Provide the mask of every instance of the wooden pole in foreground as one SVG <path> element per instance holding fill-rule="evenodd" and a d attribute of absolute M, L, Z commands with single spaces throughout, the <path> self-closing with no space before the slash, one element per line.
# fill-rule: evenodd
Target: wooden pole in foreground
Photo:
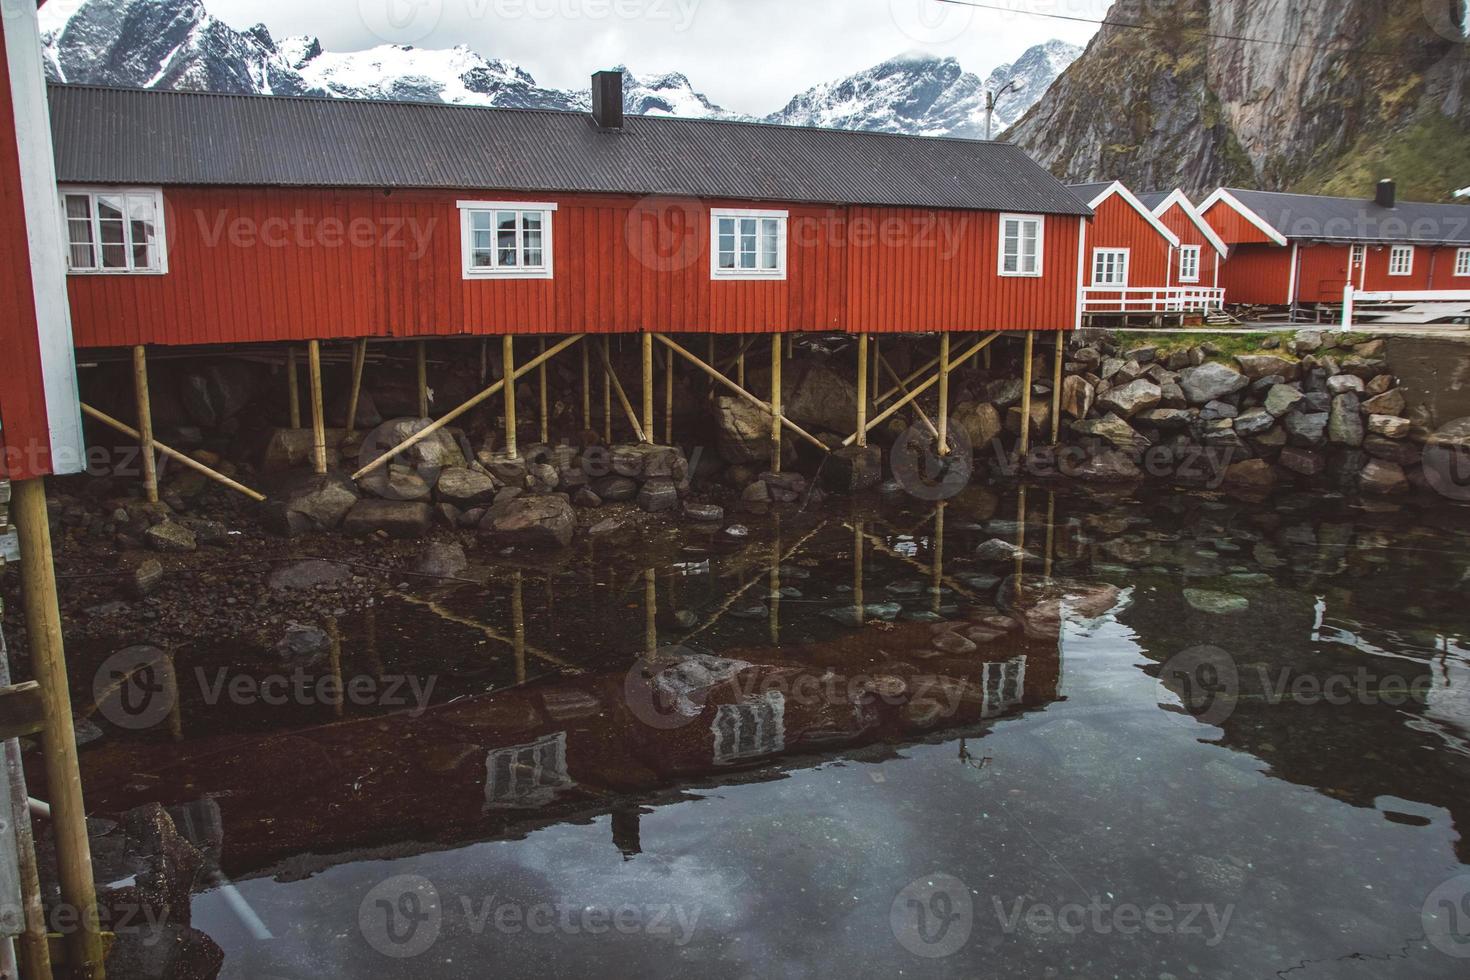
<path fill-rule="evenodd" d="M 592 429 L 591 400 L 590 353 L 585 343 L 580 347 L 581 365 L 582 395 L 582 419 L 584 431 Z"/>
<path fill-rule="evenodd" d="M 76 977 L 97 978 L 104 977 L 103 950 L 98 918 L 86 816 L 77 753 L 43 480 L 35 478 L 14 483 L 12 507 L 20 538 L 24 610 L 34 679 L 41 685 L 46 726 L 40 736 L 51 808 L 62 902 L 76 915 L 76 929 L 65 937 Z"/>
<path fill-rule="evenodd" d="M 210 478 L 259 502 L 263 502 L 266 498 L 261 494 L 223 475 L 183 453 L 155 440 L 154 445 L 157 451 Z M 140 438 L 140 434 L 134 428 L 82 402 L 79 407 L 83 413 L 134 439 Z"/>
<path fill-rule="evenodd" d="M 868 333 L 861 333 L 858 339 L 857 391 L 856 396 L 857 420 L 857 438 L 856 443 L 858 447 L 867 447 L 868 394 L 867 390 L 869 365 L 868 364 L 869 338 Z"/>
<path fill-rule="evenodd" d="M 605 377 L 610 382 L 637 440 L 641 443 L 649 442 L 623 386 L 614 373 L 611 360 L 605 347 L 601 352 Z M 608 425 L 609 433 L 611 430 L 610 415 Z M 609 444 L 611 440 L 610 434 L 608 438 Z"/>
<path fill-rule="evenodd" d="M 1065 353 L 1064 346 L 1065 342 L 1063 332 L 1057 331 L 1053 376 L 1051 418 L 1051 445 L 1056 446 L 1059 441 L 1060 418 L 1063 364 Z"/>
<path fill-rule="evenodd" d="M 505 425 L 506 453 L 510 458 L 518 457 L 517 435 L 514 337 L 508 333 L 502 337 L 502 353 L 503 357 L 502 384 Z"/>
<path fill-rule="evenodd" d="M 665 409 L 664 444 L 673 446 L 674 383 L 674 356 L 672 351 L 666 351 L 665 364 L 664 392 L 665 396 Z"/>
<path fill-rule="evenodd" d="M 1025 343 L 1023 365 L 1023 386 L 1021 410 L 1021 432 L 1019 444 L 1019 454 L 1023 459 L 1029 451 L 1030 439 L 1030 418 L 1032 375 L 1032 362 L 1034 350 L 1034 332 L 1027 330 L 1025 337 Z"/>
<path fill-rule="evenodd" d="M 897 374 L 882 354 L 875 351 L 874 355 L 875 367 L 880 365 L 899 386 L 902 393 L 908 394 L 909 388 Z M 937 440 L 939 431 L 930 417 L 918 400 L 911 402 L 916 413 L 929 431 Z"/>
<path fill-rule="evenodd" d="M 938 453 L 941 457 L 949 455 L 948 437 L 950 350 L 951 339 L 949 330 L 941 333 L 938 393 L 937 439 Z"/>
<path fill-rule="evenodd" d="M 547 360 L 543 358 L 537 368 L 538 386 L 539 438 L 541 443 L 549 443 L 549 423 L 547 373 Z M 539 354 L 544 354 L 546 350 L 545 337 L 538 339 Z"/>
<path fill-rule="evenodd" d="M 740 387 L 745 387 L 746 383 L 746 349 L 743 343 L 737 354 L 736 361 L 736 382 Z"/>
<path fill-rule="evenodd" d="M 782 338 L 778 332 L 772 335 L 771 356 L 771 395 L 770 399 L 771 417 L 771 434 L 772 452 L 770 468 L 772 473 L 781 473 L 782 459 L 781 435 L 782 431 L 782 378 L 781 374 L 782 360 L 781 352 Z"/>
<path fill-rule="evenodd" d="M 658 650 L 657 613 L 657 597 L 656 570 L 652 567 L 644 569 L 645 652 L 651 656 Z"/>
<path fill-rule="evenodd" d="M 145 498 L 151 504 L 159 501 L 148 377 L 145 346 L 138 345 L 133 348 L 133 361 L 136 409 L 139 431 Z"/>
<path fill-rule="evenodd" d="M 641 336 L 642 384 L 642 422 L 643 436 L 642 441 L 651 443 L 655 434 L 653 360 L 653 334 L 645 331 Z"/>
<path fill-rule="evenodd" d="M 11 737 L 0 742 L 0 799 L 8 803 L 8 807 L 0 807 L 0 821 L 8 821 L 14 829 L 13 839 L 17 853 L 18 889 L 22 905 L 17 910 L 23 917 L 22 930 L 19 936 L 20 962 L 26 977 L 50 980 L 52 971 L 28 795 L 19 740 Z M 0 689 L 8 687 L 11 679 L 3 641 L 0 637 Z M 4 963 L 6 950 L 0 945 L 0 974 L 8 964 Z"/>
<path fill-rule="evenodd" d="M 610 365 L 610 340 L 605 334 L 601 339 L 600 354 L 604 366 L 602 392 L 602 412 L 604 432 L 604 440 L 610 447 L 613 437 L 612 410 L 612 372 L 606 365 Z"/>
<path fill-rule="evenodd" d="M 296 350 L 293 346 L 288 348 L 287 370 L 288 402 L 290 427 L 294 430 L 299 430 L 301 426 L 301 418 L 298 383 L 297 355 Z"/>
<path fill-rule="evenodd" d="M 309 378 L 310 382 L 313 436 L 313 466 L 316 474 L 321 475 L 327 473 L 327 461 L 322 377 L 320 353 L 320 341 L 313 339 L 308 344 Z"/>
<path fill-rule="evenodd" d="M 419 418 L 429 418 L 429 403 L 427 377 L 426 348 L 426 343 L 421 340 L 416 343 L 416 366 Z"/>
<path fill-rule="evenodd" d="M 356 419 L 361 393 L 362 374 L 364 369 L 367 346 L 367 339 L 363 338 L 355 342 L 353 353 L 351 386 L 347 414 L 345 421 L 346 435 L 349 440 L 354 436 Z"/>

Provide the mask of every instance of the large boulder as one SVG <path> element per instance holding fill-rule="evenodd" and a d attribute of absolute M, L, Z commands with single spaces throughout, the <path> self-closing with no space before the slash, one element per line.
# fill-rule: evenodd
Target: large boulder
<path fill-rule="evenodd" d="M 1373 414 L 1393 416 L 1401 416 L 1405 414 L 1406 404 L 1402 389 L 1393 389 L 1369 398 L 1361 403 L 1361 409 L 1368 414 Z"/>
<path fill-rule="evenodd" d="M 166 520 L 153 525 L 145 530 L 143 536 L 144 540 L 149 547 L 156 551 L 168 553 L 182 553 L 195 551 L 198 546 L 195 534 L 181 524 L 171 520 Z"/>
<path fill-rule="evenodd" d="M 769 463 L 772 451 L 771 432 L 771 413 L 735 396 L 718 395 L 714 402 L 717 431 L 717 449 L 721 458 L 730 463 Z"/>
<path fill-rule="evenodd" d="M 1359 477 L 1359 487 L 1363 492 L 1380 495 L 1388 495 L 1404 493 L 1410 489 L 1404 470 L 1396 463 L 1376 458 L 1369 458 Z"/>
<path fill-rule="evenodd" d="M 951 428 L 963 432 L 974 452 L 979 453 L 984 451 L 1001 432 L 1001 419 L 994 406 L 988 403 L 963 402 L 953 412 L 951 418 Z"/>
<path fill-rule="evenodd" d="M 1365 433 L 1363 419 L 1359 409 L 1358 396 L 1350 391 L 1334 397 L 1328 423 L 1328 440 L 1335 445 L 1357 447 L 1362 445 Z"/>
<path fill-rule="evenodd" d="M 441 428 L 398 454 L 394 461 L 424 471 L 432 471 L 435 475 L 444 468 L 467 465 L 468 459 L 453 429 Z M 363 442 L 361 453 L 364 462 L 373 459 L 430 426 L 433 420 L 426 418 L 398 418 L 382 423 Z"/>
<path fill-rule="evenodd" d="M 314 446 L 314 434 L 310 427 L 301 429 L 278 428 L 270 430 L 262 449 L 259 461 L 259 467 L 262 473 L 273 473 L 309 466 L 313 460 Z M 327 429 L 325 433 L 326 444 L 330 456 L 345 438 L 345 430 Z"/>
<path fill-rule="evenodd" d="M 265 506 L 264 515 L 267 525 L 277 533 L 289 535 L 309 530 L 330 530 L 339 526 L 347 512 L 355 505 L 359 498 L 355 485 L 345 476 L 334 472 L 322 475 L 309 474 L 294 475 L 273 493 Z"/>
<path fill-rule="evenodd" d="M 856 386 L 851 377 L 824 363 L 812 361 L 798 361 L 782 374 L 782 411 L 785 416 L 810 431 L 822 430 L 846 434 L 856 427 Z"/>
<path fill-rule="evenodd" d="M 1265 409 L 1274 417 L 1279 418 L 1285 415 L 1303 401 L 1304 395 L 1297 388 L 1287 384 L 1276 384 L 1269 389 L 1265 401 Z"/>
<path fill-rule="evenodd" d="M 646 444 L 613 446 L 611 457 L 613 472 L 622 476 L 643 480 L 668 478 L 680 483 L 688 476 L 688 463 L 682 451 L 675 447 Z M 769 413 L 765 413 L 766 420 L 770 418 Z"/>
<path fill-rule="evenodd" d="M 1275 355 L 1257 354 L 1255 355 L 1237 355 L 1235 359 L 1244 375 L 1252 381 L 1269 376 L 1279 376 L 1289 381 L 1297 379 L 1300 375 L 1301 367 L 1300 362 Z"/>
<path fill-rule="evenodd" d="M 1071 428 L 1080 434 L 1102 439 L 1119 449 L 1130 450 L 1147 448 L 1151 443 L 1116 414 L 1110 413 L 1103 418 L 1075 421 L 1071 423 Z"/>
<path fill-rule="evenodd" d="M 1326 444 L 1326 431 L 1329 418 L 1329 413 L 1306 413 L 1293 411 L 1287 414 L 1282 421 L 1288 437 L 1289 444 L 1301 448 L 1320 448 Z"/>
<path fill-rule="evenodd" d="M 1074 468 L 1071 474 L 1081 479 L 1101 482 L 1125 482 L 1139 480 L 1143 474 L 1137 465 L 1123 452 L 1109 450 L 1092 455 L 1089 459 Z"/>
<path fill-rule="evenodd" d="M 872 488 L 882 481 L 882 451 L 876 446 L 859 447 L 851 446 L 834 450 L 824 464 L 821 471 L 824 486 L 831 491 L 839 493 L 853 493 Z"/>
<path fill-rule="evenodd" d="M 1140 412 L 1149 410 L 1158 406 L 1161 399 L 1161 390 L 1159 386 L 1147 380 L 1139 379 L 1119 387 L 1112 388 L 1097 399 L 1098 408 L 1105 412 L 1111 412 L 1125 419 L 1130 418 Z"/>
<path fill-rule="evenodd" d="M 566 547 L 570 545 L 576 525 L 576 514 L 567 496 L 562 494 L 546 494 L 533 496 L 520 496 L 489 511 L 481 524 L 480 530 L 508 543 L 539 547 Z"/>
<path fill-rule="evenodd" d="M 381 530 L 393 538 L 405 539 L 420 537 L 427 532 L 432 522 L 433 508 L 426 502 L 401 500 L 364 498 L 356 503 L 343 519 L 343 532 L 352 536 L 365 536 Z"/>
<path fill-rule="evenodd" d="M 1061 394 L 1061 410 L 1075 419 L 1083 419 L 1088 416 L 1095 398 L 1095 389 L 1091 382 L 1080 375 L 1070 375 L 1063 379 Z"/>
<path fill-rule="evenodd" d="M 435 488 L 435 497 L 438 501 L 452 504 L 463 509 L 492 503 L 499 486 L 492 477 L 467 467 L 448 467 L 441 472 Z"/>
<path fill-rule="evenodd" d="M 220 360 L 186 371 L 180 381 L 181 401 L 190 419 L 199 426 L 214 428 L 243 411 L 253 398 L 258 384 L 258 371 L 248 362 L 232 360 Z"/>
<path fill-rule="evenodd" d="M 1193 405 L 1204 405 L 1211 401 L 1221 399 L 1237 393 L 1247 387 L 1250 381 L 1246 376 L 1222 364 L 1212 362 L 1184 370 L 1180 375 L 1179 383 L 1188 402 Z"/>

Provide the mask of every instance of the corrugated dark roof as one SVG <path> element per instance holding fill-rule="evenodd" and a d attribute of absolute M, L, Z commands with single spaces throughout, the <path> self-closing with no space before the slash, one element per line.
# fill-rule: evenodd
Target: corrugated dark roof
<path fill-rule="evenodd" d="M 1075 184 L 1069 184 L 1068 187 L 1083 205 L 1090 205 L 1090 202 L 1114 183 L 1113 181 L 1098 182 Z"/>
<path fill-rule="evenodd" d="M 1090 214 L 1060 182 L 1017 147 L 1005 143 L 663 117 L 628 117 L 621 133 L 600 132 L 583 113 L 275 96 L 248 96 L 57 85 L 49 90 L 59 181 L 191 185 L 355 186 L 686 195 L 795 203 L 840 203 L 1061 214 Z"/>
<path fill-rule="evenodd" d="M 1135 196 L 1148 208 L 1152 211 L 1165 201 L 1169 197 L 1172 192 L 1170 191 L 1163 192 L 1156 191 L 1152 192 L 1135 192 Z"/>
<path fill-rule="evenodd" d="M 1288 238 L 1312 240 L 1423 243 L 1470 243 L 1470 205 L 1445 204 L 1401 201 L 1392 210 L 1379 207 L 1372 198 L 1358 199 L 1225 188 L 1229 193 Z"/>

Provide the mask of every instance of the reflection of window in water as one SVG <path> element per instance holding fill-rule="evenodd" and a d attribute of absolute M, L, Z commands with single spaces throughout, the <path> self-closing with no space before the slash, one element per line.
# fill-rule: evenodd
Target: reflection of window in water
<path fill-rule="evenodd" d="M 720 705 L 711 726 L 714 737 L 714 760 L 716 764 L 725 764 L 779 752 L 784 749 L 784 694 L 772 691 L 756 700 L 736 705 Z"/>
<path fill-rule="evenodd" d="M 1001 712 L 1022 701 L 1026 656 L 1021 656 L 1005 662 L 989 662 L 984 664 L 982 678 L 983 692 L 982 717 L 988 717 Z"/>
<path fill-rule="evenodd" d="M 487 754 L 486 806 L 491 808 L 534 807 L 550 802 L 558 791 L 573 785 L 566 768 L 566 732 L 559 732 L 528 744 L 494 749 Z"/>

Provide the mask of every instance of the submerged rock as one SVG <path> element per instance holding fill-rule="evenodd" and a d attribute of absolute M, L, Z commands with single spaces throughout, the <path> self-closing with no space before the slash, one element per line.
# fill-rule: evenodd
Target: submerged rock
<path fill-rule="evenodd" d="M 343 521 L 343 532 L 351 536 L 365 536 L 381 530 L 394 538 L 417 538 L 427 532 L 433 520 L 433 508 L 424 501 L 390 500 L 364 498 L 352 507 Z"/>
<path fill-rule="evenodd" d="M 1234 594 L 1201 589 L 1185 588 L 1183 592 L 1185 599 L 1192 608 L 1209 614 L 1220 615 L 1242 612 L 1249 608 L 1249 601 L 1245 598 Z"/>

